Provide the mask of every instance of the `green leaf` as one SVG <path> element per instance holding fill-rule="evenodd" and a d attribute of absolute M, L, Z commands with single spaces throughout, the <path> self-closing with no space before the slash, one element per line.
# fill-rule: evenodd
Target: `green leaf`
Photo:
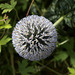
<path fill-rule="evenodd" d="M 13 9 L 7 9 L 3 10 L 2 14 L 5 13 L 9 12 Z"/>
<path fill-rule="evenodd" d="M 3 9 L 9 8 L 11 6 L 7 3 L 3 4 L 4 3 L 0 4 L 0 8 Z"/>
<path fill-rule="evenodd" d="M 59 60 L 63 61 L 67 59 L 68 55 L 66 52 L 62 51 L 58 52 L 56 56 L 53 56 L 55 57 L 51 60 L 54 61 L 59 61 Z"/>
<path fill-rule="evenodd" d="M 13 0 L 11 0 L 10 3 L 11 3 L 11 7 L 14 8 L 16 6 L 17 2 Z"/>
<path fill-rule="evenodd" d="M 72 17 L 71 18 L 72 14 L 71 12 L 67 17 L 64 18 L 66 25 L 69 25 L 67 26 L 72 27 L 72 23 L 71 23 L 73 18 Z"/>
<path fill-rule="evenodd" d="M 8 42 L 12 39 L 6 36 L 8 35 L 5 35 L 0 41 L 0 45 L 4 45 L 8 43 Z"/>
<path fill-rule="evenodd" d="M 75 67 L 75 52 L 73 52 L 70 57 L 70 62 L 73 67 Z"/>
<path fill-rule="evenodd" d="M 0 25 L 1 25 L 5 22 L 2 21 L 0 21 Z"/>
<path fill-rule="evenodd" d="M 27 60 L 23 60 L 22 63 L 18 62 L 19 70 L 19 71 L 21 74 L 22 75 L 31 75 L 28 73 L 33 73 L 34 71 L 34 67 L 33 66 L 29 66 L 28 68 L 28 61 Z"/>
<path fill-rule="evenodd" d="M 4 21 L 0 21 L 0 29 L 4 29 L 2 28 L 8 29 L 13 27 L 9 24 L 10 20 L 9 18 L 7 21 L 6 19 L 6 24 Z"/>
<path fill-rule="evenodd" d="M 14 0 L 11 0 L 10 3 L 13 4 L 14 4 Z"/>
<path fill-rule="evenodd" d="M 13 9 L 14 9 L 15 5 L 16 7 L 17 2 L 13 0 L 11 0 L 10 3 L 11 4 L 6 3 L 4 4 L 0 4 L 0 8 L 3 10 L 2 14 L 9 12 Z"/>
<path fill-rule="evenodd" d="M 0 54 L 1 52 L 1 45 L 5 45 L 12 39 L 6 36 L 8 35 L 5 35 L 0 41 Z"/>
<path fill-rule="evenodd" d="M 18 6 L 18 8 L 22 8 L 22 9 L 24 12 L 27 8 L 29 0 L 18 0 L 18 2 L 19 2 L 21 6 Z"/>
<path fill-rule="evenodd" d="M 56 56 L 55 55 L 53 60 L 56 61 L 57 59 L 57 61 L 61 60 L 61 61 L 65 60 L 69 55 L 70 59 L 70 63 L 74 68 L 75 66 L 75 56 L 74 47 L 74 43 L 75 39 L 74 38 L 70 38 L 70 40 L 66 43 L 65 44 L 65 45 L 62 43 L 59 44 L 63 46 L 62 47 L 67 50 L 65 51 L 58 52 Z M 64 45 L 62 45 L 62 44 L 63 44 Z"/>
<path fill-rule="evenodd" d="M 59 24 L 63 26 L 62 22 L 63 23 L 65 24 L 63 25 L 67 24 L 66 25 L 72 28 L 73 27 L 75 27 L 75 1 L 73 0 L 53 0 L 48 8 L 47 12 L 45 14 L 46 17 L 49 18 L 50 21 L 55 22 L 56 22 L 58 18 L 64 15 L 66 15 L 65 19 L 64 17 L 64 22 L 63 21 Z"/>
<path fill-rule="evenodd" d="M 2 21 L 0 21 L 0 25 L 1 25 L 5 22 Z M 4 19 L 2 17 L 2 16 L 0 16 L 0 20 Z"/>
<path fill-rule="evenodd" d="M 0 29 L 4 29 L 2 28 L 9 29 L 13 27 L 9 24 L 5 24 L 5 25 L 0 26 Z"/>
<path fill-rule="evenodd" d="M 25 9 L 26 11 L 27 5 L 29 0 L 25 0 L 25 3 L 22 4 L 24 4 L 22 8 L 24 12 Z"/>
<path fill-rule="evenodd" d="M 67 51 L 68 55 L 72 55 L 71 51 L 72 52 L 73 52 L 74 46 L 74 38 L 70 38 L 70 40 L 64 45 L 62 45 L 64 49 L 65 48 Z"/>
<path fill-rule="evenodd" d="M 71 74 L 68 75 L 75 75 L 75 68 L 72 68 L 68 67 L 68 69 Z"/>

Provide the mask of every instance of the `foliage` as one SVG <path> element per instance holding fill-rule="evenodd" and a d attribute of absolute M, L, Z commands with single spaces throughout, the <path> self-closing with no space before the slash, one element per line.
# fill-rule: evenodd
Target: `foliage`
<path fill-rule="evenodd" d="M 28 61 L 27 60 L 23 60 L 21 64 L 18 60 L 19 72 L 23 75 L 31 75 L 28 73 L 34 73 L 35 70 L 33 66 L 26 67 L 28 66 Z"/>
<path fill-rule="evenodd" d="M 29 0 L 19 0 L 17 1 L 21 4 L 20 8 L 21 7 L 23 11 L 26 10 L 27 6 Z"/>
<path fill-rule="evenodd" d="M 53 57 L 55 58 L 51 60 L 55 61 L 59 61 L 59 60 L 63 61 L 67 59 L 69 56 L 70 58 L 70 62 L 73 67 L 75 67 L 75 62 L 74 58 L 75 56 L 75 52 L 73 51 L 74 49 L 74 38 L 70 38 L 69 42 L 63 45 L 62 45 L 64 49 L 65 47 L 66 51 L 60 51 L 56 53 L 57 55 Z"/>
<path fill-rule="evenodd" d="M 9 20 L 7 16 L 6 18 L 6 14 L 2 19 L 2 16 L 0 16 L 0 29 L 6 28 L 4 29 L 10 29 L 12 26 L 8 23 L 10 22 L 10 18 Z"/>
<path fill-rule="evenodd" d="M 7 35 L 5 35 L 0 41 L 0 53 L 1 51 L 1 45 L 5 45 L 12 39 L 8 37 L 7 39 Z"/>
<path fill-rule="evenodd" d="M 0 8 L 3 10 L 2 14 L 9 12 L 13 9 L 14 9 L 15 6 L 17 2 L 13 0 L 11 0 L 9 5 L 8 3 L 2 4 L 4 3 L 0 4 Z"/>
<path fill-rule="evenodd" d="M 44 0 L 34 0 L 34 2 L 31 7 L 29 13 L 29 15 L 35 14 L 46 17 L 48 19 L 54 23 L 54 24 L 58 21 L 59 23 L 58 24 L 60 25 L 56 25 L 56 29 L 58 33 L 58 39 L 56 49 L 53 53 L 52 55 L 47 58 L 40 61 L 29 61 L 20 57 L 15 51 L 15 49 L 13 47 L 11 40 L 12 34 L 12 30 L 13 32 L 14 27 L 18 21 L 19 20 L 24 17 L 26 16 L 27 12 L 28 9 L 32 0 L 0 0 L 0 75 L 32 75 L 45 75 L 43 74 L 50 75 L 75 75 L 75 0 Z M 63 18 L 61 22 L 60 23 L 58 20 L 59 18 L 59 21 L 62 16 Z M 61 67 L 61 71 L 60 69 Z"/>
<path fill-rule="evenodd" d="M 61 0 L 54 0 L 54 2 L 50 5 L 46 14 L 47 18 L 48 16 L 50 20 L 54 22 L 60 17 L 64 15 L 66 15 L 65 19 L 64 17 L 65 24 L 69 26 L 70 27 L 75 27 L 75 23 L 74 25 L 75 19 L 75 6 L 74 2 L 75 2 L 74 0 L 63 0 L 65 1 Z M 50 13 L 52 14 L 49 14 Z"/>
<path fill-rule="evenodd" d="M 69 70 L 71 74 L 68 75 L 75 75 L 75 69 L 73 68 L 68 67 L 68 71 Z"/>

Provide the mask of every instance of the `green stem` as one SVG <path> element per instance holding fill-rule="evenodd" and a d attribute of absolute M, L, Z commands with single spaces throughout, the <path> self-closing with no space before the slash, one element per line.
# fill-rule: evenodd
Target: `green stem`
<path fill-rule="evenodd" d="M 65 16 L 66 15 L 62 16 L 52 25 L 56 27 L 64 18 Z"/>
<path fill-rule="evenodd" d="M 10 52 L 10 54 L 11 64 L 13 71 L 13 75 L 17 75 L 15 73 L 14 61 L 13 54 L 13 50 L 8 51 Z"/>
<path fill-rule="evenodd" d="M 36 62 L 39 64 L 45 67 L 49 70 L 53 72 L 58 75 L 63 75 L 58 72 L 54 70 L 49 67 L 46 66 L 39 62 Z"/>
<path fill-rule="evenodd" d="M 3 29 L 2 35 L 0 37 L 1 39 L 3 37 L 5 33 L 5 29 Z"/>
<path fill-rule="evenodd" d="M 19 20 L 21 19 L 19 18 L 17 10 L 14 8 L 14 9 L 16 13 L 16 15 L 18 19 Z"/>
<path fill-rule="evenodd" d="M 64 61 L 67 66 L 68 68 L 69 66 L 69 65 L 66 60 Z"/>

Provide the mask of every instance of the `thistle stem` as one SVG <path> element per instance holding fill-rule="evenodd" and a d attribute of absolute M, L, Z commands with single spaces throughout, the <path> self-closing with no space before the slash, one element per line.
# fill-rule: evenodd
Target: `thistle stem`
<path fill-rule="evenodd" d="M 13 75 L 17 75 L 15 73 L 14 61 L 13 50 L 9 50 L 11 62 L 12 69 L 13 71 Z"/>
<path fill-rule="evenodd" d="M 63 16 L 62 16 L 52 25 L 55 27 L 64 19 L 65 15 Z"/>
<path fill-rule="evenodd" d="M 18 19 L 19 20 L 21 19 L 19 18 L 17 10 L 14 8 L 14 9 L 16 13 L 16 15 Z"/>
<path fill-rule="evenodd" d="M 43 64 L 39 62 L 36 63 L 41 64 L 39 65 L 43 66 L 49 70 L 53 72 L 58 75 L 64 75 L 54 70 L 49 67 L 48 67 Z"/>
<path fill-rule="evenodd" d="M 35 0 L 32 0 L 32 1 L 27 12 L 26 16 L 28 16 L 30 9 L 34 1 Z"/>

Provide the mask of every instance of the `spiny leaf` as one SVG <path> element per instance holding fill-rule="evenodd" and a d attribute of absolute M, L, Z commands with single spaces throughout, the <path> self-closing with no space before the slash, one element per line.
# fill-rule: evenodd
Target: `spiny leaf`
<path fill-rule="evenodd" d="M 63 46 L 67 51 L 68 55 L 70 55 L 71 56 L 74 49 L 74 38 L 70 38 L 70 40 L 64 45 Z"/>
<path fill-rule="evenodd" d="M 23 60 L 21 64 L 18 60 L 19 69 L 21 70 L 27 66 L 28 64 L 29 63 L 25 60 Z"/>
<path fill-rule="evenodd" d="M 22 75 L 31 75 L 28 73 L 33 73 L 34 71 L 34 67 L 32 66 L 28 67 L 28 61 L 27 60 L 23 60 L 22 63 L 18 62 L 19 70 L 19 71 L 21 74 Z"/>
<path fill-rule="evenodd" d="M 66 52 L 62 51 L 60 51 L 60 53 L 59 51 L 55 57 L 54 55 L 54 59 L 51 60 L 54 61 L 60 61 L 58 60 L 65 61 L 63 60 L 67 59 L 68 55 Z"/>
<path fill-rule="evenodd" d="M 70 57 L 70 63 L 74 68 L 75 66 L 75 58 L 74 45 L 74 41 L 75 39 L 74 38 L 70 38 L 70 39 L 67 43 L 66 42 L 64 46 L 64 43 L 62 46 L 65 50 L 66 48 L 66 51 L 62 51 L 58 52 L 56 56 L 53 57 L 55 58 L 51 61 L 57 61 L 62 60 L 60 61 L 66 60 L 66 58 Z"/>
<path fill-rule="evenodd" d="M 74 17 L 75 13 L 75 1 L 73 0 L 53 0 L 46 13 L 45 12 L 45 16 L 49 18 L 51 21 L 55 22 L 60 16 L 65 15 L 67 16 L 64 18 L 64 20 L 65 24 L 72 28 L 73 27 L 75 27 L 75 15 Z M 62 26 L 63 21 L 60 23 Z M 64 8 L 64 6 L 65 6 L 65 7 Z"/>

